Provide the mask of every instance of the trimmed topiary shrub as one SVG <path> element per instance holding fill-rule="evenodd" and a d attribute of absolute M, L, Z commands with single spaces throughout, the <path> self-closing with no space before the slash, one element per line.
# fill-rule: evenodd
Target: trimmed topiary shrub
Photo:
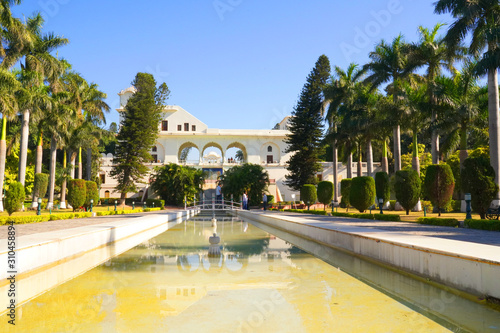
<path fill-rule="evenodd" d="M 301 201 L 303 201 L 308 207 L 309 208 L 312 204 L 316 203 L 317 197 L 317 193 L 316 188 L 314 185 L 310 184 L 306 184 L 304 185 L 303 185 L 300 191 L 300 195 Z"/>
<path fill-rule="evenodd" d="M 45 197 L 48 188 L 49 176 L 48 174 L 40 173 L 36 173 L 34 177 L 34 183 L 33 192 L 36 197 L 40 197 L 41 198 Z"/>
<path fill-rule="evenodd" d="M 452 170 L 448 164 L 434 164 L 428 166 L 427 169 L 424 185 L 424 189 L 433 206 L 437 208 L 439 217 L 441 215 L 441 210 L 450 204 L 455 186 Z"/>
<path fill-rule="evenodd" d="M 84 205 L 85 208 L 88 209 L 90 208 L 90 202 L 91 198 L 93 200 L 93 204 L 94 206 L 98 204 L 100 198 L 99 195 L 99 191 L 96 182 L 90 181 L 86 181 L 86 199 Z"/>
<path fill-rule="evenodd" d="M 274 203 L 274 199 L 275 199 L 273 195 L 267 195 L 267 200 L 268 204 Z"/>
<path fill-rule="evenodd" d="M 349 202 L 350 196 L 350 189 L 352 180 L 351 178 L 341 179 L 341 202 L 340 204 L 342 208 L 346 208 L 348 212 L 348 210 L 350 205 L 350 200 Z"/>
<path fill-rule="evenodd" d="M 379 200 L 381 197 L 384 201 L 384 204 L 390 200 L 390 182 L 388 174 L 385 172 L 377 172 L 375 175 L 375 180 L 376 196 Z"/>
<path fill-rule="evenodd" d="M 21 209 L 25 198 L 25 190 L 23 185 L 19 182 L 13 182 L 9 184 L 9 190 L 5 193 L 4 206 L 6 211 L 8 212 L 9 216 Z"/>
<path fill-rule="evenodd" d="M 405 210 L 407 215 L 409 215 L 409 212 L 418 202 L 421 190 L 421 183 L 420 178 L 415 170 L 400 170 L 396 172 L 395 187 L 396 200 L 400 203 Z"/>
<path fill-rule="evenodd" d="M 491 167 L 489 159 L 483 156 L 479 156 L 477 157 L 470 157 L 466 159 L 463 164 L 462 175 L 461 173 L 463 192 L 471 194 L 471 205 L 473 210 L 480 214 L 481 219 L 485 219 L 485 215 L 498 190 L 498 185 L 496 185 L 494 181 L 495 177 L 495 170 Z"/>
<path fill-rule="evenodd" d="M 322 181 L 318 183 L 318 186 L 317 191 L 318 201 L 324 205 L 324 210 L 326 210 L 326 205 L 330 204 L 331 200 L 333 199 L 334 189 L 334 185 L 332 182 L 328 181 Z"/>
<path fill-rule="evenodd" d="M 68 189 L 67 200 L 69 204 L 73 207 L 74 212 L 85 204 L 86 196 L 86 184 L 85 180 L 81 179 L 71 179 L 68 183 Z"/>
<path fill-rule="evenodd" d="M 146 199 L 146 203 L 147 207 L 152 208 L 154 207 L 155 208 L 163 209 L 165 204 L 165 200 L 155 199 Z"/>
<path fill-rule="evenodd" d="M 356 177 L 352 179 L 350 190 L 349 199 L 351 205 L 357 209 L 362 213 L 368 208 L 374 204 L 376 191 L 375 188 L 375 180 L 371 177 Z"/>

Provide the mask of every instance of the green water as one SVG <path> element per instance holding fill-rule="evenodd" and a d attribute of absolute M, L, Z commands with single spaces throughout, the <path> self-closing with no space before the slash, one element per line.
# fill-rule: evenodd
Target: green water
<path fill-rule="evenodd" d="M 18 317 L 15 329 L 6 324 L 7 319 L 4 315 L 0 324 L 0 332 L 426 332 L 467 331 L 477 332 L 496 331 L 500 324 L 500 314 L 480 304 L 474 303 L 412 279 L 323 246 L 280 231 L 239 221 L 219 222 L 215 229 L 210 222 L 195 219 L 181 224 L 153 238 L 43 294 L 18 308 Z M 221 256 L 208 256 L 209 238 L 214 232 L 221 236 Z M 307 253 L 304 249 L 317 255 L 321 260 Z"/>

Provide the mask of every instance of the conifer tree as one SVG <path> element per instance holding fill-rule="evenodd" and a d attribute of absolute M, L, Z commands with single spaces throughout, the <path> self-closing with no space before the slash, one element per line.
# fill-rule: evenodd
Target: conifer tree
<path fill-rule="evenodd" d="M 319 162 L 320 148 L 320 143 L 323 133 L 323 119 L 321 113 L 323 98 L 322 91 L 330 75 L 330 64 L 329 60 L 325 55 L 321 55 L 316 63 L 314 68 L 308 76 L 307 81 L 302 90 L 297 104 L 292 113 L 289 127 L 291 134 L 287 136 L 286 143 L 289 145 L 285 153 L 294 153 L 288 162 L 287 169 L 290 175 L 287 175 L 285 184 L 292 189 L 296 191 L 300 190 L 304 184 L 317 184 L 315 173 L 321 169 Z"/>
<path fill-rule="evenodd" d="M 127 192 L 137 192 L 136 183 L 140 183 L 149 170 L 144 164 L 152 159 L 149 152 L 155 143 L 158 135 L 158 125 L 160 121 L 165 102 L 170 92 L 166 84 L 164 82 L 157 88 L 155 78 L 150 74 L 144 73 L 138 73 L 132 83 L 137 91 L 128 101 L 125 107 L 125 115 L 121 123 L 121 127 L 117 137 L 118 142 L 113 162 L 115 166 L 111 172 L 111 176 L 116 178 L 118 183 L 116 188 L 121 194 L 121 199 L 120 204 L 124 204 Z"/>

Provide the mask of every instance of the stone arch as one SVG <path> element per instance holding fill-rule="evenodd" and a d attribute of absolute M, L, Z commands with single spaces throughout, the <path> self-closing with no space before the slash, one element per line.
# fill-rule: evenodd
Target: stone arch
<path fill-rule="evenodd" d="M 163 145 L 157 141 L 156 141 L 152 148 L 151 146 L 150 153 L 153 157 L 154 163 L 155 162 L 160 161 L 160 163 L 163 163 L 165 159 L 165 149 Z M 156 160 L 154 157 L 154 156 L 156 156 Z"/>
<path fill-rule="evenodd" d="M 182 144 L 179 148 L 177 156 L 178 161 L 180 162 L 181 158 L 181 154 L 184 149 L 189 148 L 196 148 L 201 156 L 201 153 L 199 147 L 194 143 L 189 141 Z"/>
<path fill-rule="evenodd" d="M 261 145 L 260 152 L 261 163 L 270 163 L 270 160 L 272 160 L 272 163 L 280 163 L 281 161 L 281 152 L 279 147 L 276 143 L 272 142 L 269 141 Z M 269 147 L 272 147 L 271 151 L 269 151 Z M 267 157 L 272 155 L 272 158 Z"/>
<path fill-rule="evenodd" d="M 205 145 L 200 153 L 200 156 L 205 156 L 205 150 L 210 147 L 214 147 L 219 149 L 221 152 L 221 157 L 223 161 L 224 159 L 225 152 L 221 145 L 213 141 L 206 144 Z"/>
<path fill-rule="evenodd" d="M 237 148 L 241 150 L 243 152 L 244 160 L 243 162 L 247 162 L 248 160 L 248 154 L 245 146 L 239 142 L 232 142 L 232 143 L 228 145 L 224 153 L 224 155 L 228 155 L 225 153 L 231 148 Z"/>

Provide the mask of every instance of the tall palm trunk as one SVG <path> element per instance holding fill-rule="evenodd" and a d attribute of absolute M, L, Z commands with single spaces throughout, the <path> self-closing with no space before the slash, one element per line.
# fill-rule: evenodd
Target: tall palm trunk
<path fill-rule="evenodd" d="M 373 177 L 373 152 L 371 140 L 369 139 L 367 142 L 366 150 L 367 166 L 367 176 L 369 177 Z"/>
<path fill-rule="evenodd" d="M 55 189 L 56 163 L 56 160 L 57 142 L 55 138 L 55 135 L 52 135 L 51 141 L 50 154 L 50 165 L 49 186 L 49 197 L 48 202 L 47 209 L 52 208 L 53 208 L 54 195 Z"/>
<path fill-rule="evenodd" d="M 63 177 L 61 188 L 60 203 L 60 208 L 62 209 L 66 209 L 66 201 L 65 203 L 66 190 L 67 182 L 66 177 Z M 67 164 L 67 154 L 66 150 L 63 150 L 63 169 L 66 170 Z"/>
<path fill-rule="evenodd" d="M 91 148 L 87 148 L 87 162 L 86 160 L 87 168 L 87 180 L 89 181 L 93 180 L 91 179 L 92 163 L 92 150 Z"/>
<path fill-rule="evenodd" d="M 5 114 L 2 119 L 2 130 L 0 140 L 0 212 L 4 212 L 3 203 L 3 189 L 5 172 L 6 152 L 6 136 L 7 120 L 5 116 Z"/>
<path fill-rule="evenodd" d="M 498 70 L 496 69 L 490 69 L 488 73 L 488 101 L 489 123 L 490 156 L 490 163 L 495 172 L 495 183 L 500 186 L 499 178 L 500 164 L 500 155 L 498 150 L 500 149 L 500 141 L 499 130 L 500 126 L 499 109 L 498 75 Z M 497 193 L 495 197 L 494 204 L 497 205 L 500 203 L 500 193 Z M 490 43 L 489 50 L 492 46 Z"/>
<path fill-rule="evenodd" d="M 363 175 L 362 172 L 362 152 L 361 143 L 359 143 L 358 146 L 358 154 L 357 171 L 357 177 L 361 177 Z"/>
<path fill-rule="evenodd" d="M 389 173 L 388 159 L 387 146 L 387 142 L 385 138 L 384 139 L 383 146 L 382 159 L 381 163 L 382 171 L 387 173 L 388 175 Z"/>
<path fill-rule="evenodd" d="M 396 126 L 395 126 L 393 130 L 394 150 L 394 157 L 395 163 L 394 168 L 394 172 L 401 170 L 401 153 L 400 132 L 400 126 L 398 125 Z"/>
<path fill-rule="evenodd" d="M 71 150 L 70 151 L 69 156 L 70 154 L 70 160 L 71 170 L 70 175 L 71 179 L 75 179 L 75 171 L 76 157 L 76 153 Z"/>
<path fill-rule="evenodd" d="M 35 174 L 40 173 L 42 172 L 42 168 L 43 148 L 43 131 L 41 131 L 37 142 L 36 155 Z M 38 198 L 35 192 L 36 191 L 33 191 L 32 198 L 32 203 L 31 208 L 37 208 L 38 206 L 38 202 L 37 200 Z"/>
<path fill-rule="evenodd" d="M 30 110 L 26 110 L 23 112 L 23 116 L 21 132 L 21 138 L 19 160 L 18 181 L 24 185 L 25 185 L 26 168 L 27 160 L 27 154 L 29 134 L 29 126 Z"/>
<path fill-rule="evenodd" d="M 420 166 L 418 152 L 417 133 L 415 130 L 413 133 L 413 152 L 412 163 L 412 167 L 418 174 L 420 177 Z"/>
<path fill-rule="evenodd" d="M 352 178 L 352 168 L 353 158 L 352 153 L 349 153 L 348 157 L 347 166 L 347 178 Z"/>
<path fill-rule="evenodd" d="M 82 161 L 82 149 L 83 148 L 79 147 L 78 158 L 78 179 L 83 179 Z"/>
<path fill-rule="evenodd" d="M 333 171 L 334 191 L 334 202 L 338 202 L 338 151 L 336 143 L 336 140 L 333 140 L 332 146 L 333 152 Z"/>

